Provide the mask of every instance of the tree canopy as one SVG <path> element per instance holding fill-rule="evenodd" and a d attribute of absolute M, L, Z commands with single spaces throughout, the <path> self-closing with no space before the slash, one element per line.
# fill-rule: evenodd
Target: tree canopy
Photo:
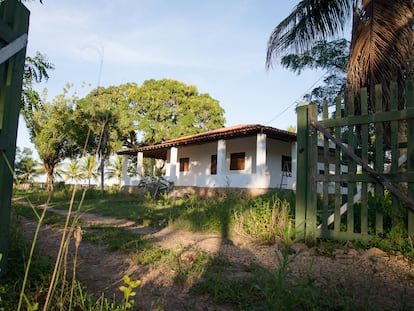
<path fill-rule="evenodd" d="M 152 80 L 146 81 L 130 95 L 133 113 L 141 139 L 141 143 L 146 145 L 157 144 L 169 139 L 199 133 L 205 131 L 219 128 L 224 126 L 225 121 L 224 114 L 224 109 L 220 106 L 218 101 L 214 99 L 207 94 L 200 94 L 195 86 L 191 85 L 187 85 L 179 81 L 166 79 L 160 80 Z"/>
<path fill-rule="evenodd" d="M 322 107 L 322 103 L 326 101 L 331 105 L 335 104 L 336 98 L 344 92 L 345 88 L 346 69 L 347 67 L 349 55 L 349 42 L 345 39 L 341 39 L 328 42 L 326 41 L 319 41 L 310 49 L 298 54 L 291 54 L 283 56 L 281 60 L 281 65 L 299 74 L 305 69 L 320 69 L 326 71 L 326 74 L 323 81 L 323 85 L 318 86 L 309 93 L 304 95 L 305 100 L 314 102 L 320 107 Z"/>

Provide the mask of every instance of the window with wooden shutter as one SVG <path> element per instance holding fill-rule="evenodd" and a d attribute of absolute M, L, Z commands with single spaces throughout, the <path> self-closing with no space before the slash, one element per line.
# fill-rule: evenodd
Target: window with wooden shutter
<path fill-rule="evenodd" d="M 189 158 L 180 158 L 180 172 L 188 172 L 189 170 Z"/>
<path fill-rule="evenodd" d="M 211 175 L 216 175 L 217 173 L 217 155 L 215 154 L 213 155 L 211 155 L 211 166 L 210 171 Z"/>
<path fill-rule="evenodd" d="M 232 153 L 230 156 L 230 170 L 244 170 L 245 168 L 245 153 L 243 152 L 239 152 L 241 153 Z"/>

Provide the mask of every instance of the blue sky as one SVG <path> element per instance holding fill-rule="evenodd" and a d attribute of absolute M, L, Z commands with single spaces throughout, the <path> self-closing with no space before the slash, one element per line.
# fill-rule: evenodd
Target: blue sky
<path fill-rule="evenodd" d="M 38 51 L 45 54 L 55 66 L 47 83 L 38 86 L 39 92 L 46 86 L 50 99 L 61 92 L 67 82 L 72 83 L 79 96 L 83 96 L 99 83 L 102 86 L 117 85 L 128 82 L 142 83 L 148 79 L 174 79 L 196 86 L 200 93 L 207 93 L 218 101 L 225 110 L 226 125 L 247 124 L 262 124 L 284 129 L 296 124 L 295 103 L 300 102 L 302 97 L 321 77 L 321 72 L 305 71 L 299 76 L 276 64 L 269 72 L 265 68 L 266 44 L 272 29 L 291 12 L 297 1 L 255 0 L 207 0 L 203 1 L 187 0 L 102 0 L 96 1 L 74 0 L 43 0 L 43 5 L 36 1 L 24 3 L 31 12 L 28 49 L 26 54 L 33 55 Z M 19 124 L 18 147 L 30 146 L 29 137 L 23 123 Z"/>

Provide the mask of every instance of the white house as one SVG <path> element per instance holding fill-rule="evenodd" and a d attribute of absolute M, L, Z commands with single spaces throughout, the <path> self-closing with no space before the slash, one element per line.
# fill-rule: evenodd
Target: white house
<path fill-rule="evenodd" d="M 207 190 L 221 188 L 234 188 L 245 189 L 253 193 L 259 193 L 269 189 L 292 189 L 296 182 L 296 134 L 294 133 L 263 125 L 238 125 L 210 131 L 194 135 L 169 140 L 157 145 L 140 147 L 119 151 L 118 155 L 124 155 L 122 183 L 123 189 L 130 189 L 137 186 L 143 177 L 143 158 L 146 157 L 165 160 L 165 177 L 174 184 L 175 189 L 190 187 L 197 190 Z M 137 176 L 130 177 L 127 173 L 128 162 L 132 156 L 137 158 Z"/>

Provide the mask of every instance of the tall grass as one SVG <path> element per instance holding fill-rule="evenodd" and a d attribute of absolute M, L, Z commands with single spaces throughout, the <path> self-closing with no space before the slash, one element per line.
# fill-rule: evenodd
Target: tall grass
<path fill-rule="evenodd" d="M 59 219 L 60 223 L 62 217 L 52 217 L 45 206 L 40 213 L 29 198 L 22 198 L 27 201 L 19 204 L 15 211 L 35 220 L 37 224 L 32 242 L 28 248 L 21 233 L 13 237 L 13 245 L 18 256 L 22 258 L 16 262 L 24 262 L 23 266 L 12 267 L 11 271 L 16 274 L 21 282 L 13 282 L 8 278 L 3 278 L 0 283 L 0 310 L 27 310 L 34 311 L 39 310 L 41 303 L 43 311 L 52 310 L 70 310 L 74 309 L 89 310 L 129 310 L 133 307 L 135 292 L 132 290 L 140 285 L 140 281 L 133 281 L 126 276 L 124 280 L 127 286 L 121 286 L 120 290 L 123 294 L 124 298 L 121 304 L 111 302 L 104 297 L 99 297 L 100 303 L 94 302 L 90 295 L 84 293 L 76 278 L 77 259 L 79 246 L 82 239 L 82 230 L 80 226 L 78 217 L 71 217 L 77 191 L 75 186 L 71 193 L 68 205 L 68 211 L 63 223 L 63 227 L 60 244 L 53 269 L 48 266 L 42 272 L 43 278 L 36 277 L 32 282 L 33 275 L 37 268 L 37 260 L 38 256 L 35 252 L 40 229 L 47 215 L 52 219 Z M 75 250 L 72 268 L 68 268 L 69 245 L 74 237 Z M 9 290 L 10 283 L 17 285 L 20 290 L 17 306 L 14 294 L 4 296 L 7 292 L 16 293 L 16 288 Z M 83 189 L 76 209 L 80 211 L 88 189 Z M 44 193 L 29 193 L 34 201 L 44 199 Z M 68 192 L 60 193 L 62 198 L 67 199 Z M 14 221 L 13 228 L 16 228 L 17 221 Z M 10 260 L 14 251 L 10 250 Z M 15 229 L 15 232 L 21 232 L 21 229 Z M 26 248 L 30 249 L 27 255 Z"/>
<path fill-rule="evenodd" d="M 290 241 L 293 236 L 293 217 L 290 209 L 290 205 L 286 200 L 282 200 L 276 196 L 270 200 L 259 198 L 252 202 L 252 204 L 246 209 L 240 208 L 234 211 L 235 228 L 239 233 L 258 239 L 271 243 L 274 243 L 279 240 L 286 242 Z"/>
<path fill-rule="evenodd" d="M 54 269 L 48 258 L 41 256 L 36 249 L 36 242 L 39 237 L 39 227 L 47 214 L 44 209 L 37 222 L 34 240 L 29 245 L 25 240 L 24 235 L 19 223 L 20 216 L 16 215 L 14 208 L 10 234 L 11 246 L 9 252 L 8 273 L 0 281 L 0 310 L 74 310 L 89 310 L 93 311 L 104 310 L 129 310 L 133 308 L 135 301 L 135 288 L 140 285 L 140 281 L 124 278 L 125 285 L 121 287 L 119 294 L 124 298 L 119 301 L 114 297 L 110 299 L 104 296 L 94 297 L 86 292 L 77 280 L 76 276 L 77 258 L 77 250 L 82 239 L 80 226 L 76 227 L 72 230 L 68 227 L 65 243 L 60 256 L 56 259 L 57 265 Z M 68 244 L 73 235 L 75 250 L 72 266 L 68 266 Z M 56 269 L 54 283 L 51 276 Z"/>
<path fill-rule="evenodd" d="M 180 205 L 181 213 L 177 218 L 170 220 L 169 224 L 178 229 L 202 232 L 217 233 L 221 233 L 223 237 L 227 237 L 233 234 L 240 234 L 273 243 L 278 239 L 286 240 L 292 238 L 293 217 L 289 201 L 281 198 L 282 195 L 277 194 L 255 198 L 238 198 L 232 193 L 226 193 L 225 195 L 217 196 L 210 198 L 201 198 L 195 195 L 190 195 L 185 198 Z"/>

